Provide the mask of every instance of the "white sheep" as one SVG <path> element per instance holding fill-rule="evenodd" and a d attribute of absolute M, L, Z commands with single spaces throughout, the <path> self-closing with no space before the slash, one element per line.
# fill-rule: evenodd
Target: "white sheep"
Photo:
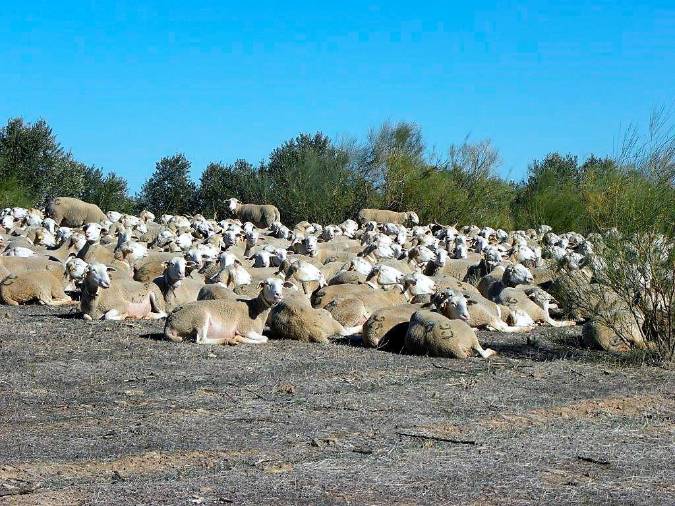
<path fill-rule="evenodd" d="M 121 320 L 126 318 L 147 319 L 157 319 L 165 317 L 166 313 L 162 310 L 163 304 L 162 296 L 156 285 L 118 279 L 113 284 L 108 273 L 115 270 L 100 263 L 95 263 L 88 266 L 81 288 L 80 310 L 83 314 L 84 319 L 90 320 L 94 319 Z"/>

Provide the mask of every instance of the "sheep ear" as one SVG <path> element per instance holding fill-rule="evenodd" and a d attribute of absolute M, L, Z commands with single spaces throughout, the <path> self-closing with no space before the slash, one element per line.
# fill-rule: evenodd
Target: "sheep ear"
<path fill-rule="evenodd" d="M 265 286 L 265 281 L 260 281 L 258 285 L 258 288 L 261 288 Z"/>
<path fill-rule="evenodd" d="M 290 289 L 295 288 L 295 285 L 292 283 L 287 281 L 285 282 L 284 282 L 282 286 L 285 288 L 289 288 Z"/>
<path fill-rule="evenodd" d="M 467 302 L 468 305 L 473 305 L 477 304 L 477 301 L 476 301 L 472 299 L 468 299 Z"/>
<path fill-rule="evenodd" d="M 109 266 L 108 266 L 106 270 L 109 272 L 116 272 L 116 268 Z"/>

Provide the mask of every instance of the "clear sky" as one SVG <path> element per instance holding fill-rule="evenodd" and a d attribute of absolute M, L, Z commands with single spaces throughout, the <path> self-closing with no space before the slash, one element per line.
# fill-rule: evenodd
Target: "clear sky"
<path fill-rule="evenodd" d="M 503 155 L 502 175 L 522 179 L 529 163 L 551 151 L 609 154 L 623 125 L 646 121 L 654 106 L 672 106 L 675 99 L 675 1 L 455 2 L 362 2 L 92 1 L 3 1 L 0 15 L 0 122 L 19 115 L 31 121 L 44 117 L 76 158 L 126 176 L 133 191 L 139 188 L 161 156 L 183 151 L 193 163 L 193 174 L 197 177 L 209 161 L 262 160 L 276 146 L 300 132 L 321 131 L 332 137 L 348 135 L 364 138 L 368 130 L 389 119 L 418 122 L 429 146 L 441 154 L 469 133 L 474 140 L 490 136 Z"/>

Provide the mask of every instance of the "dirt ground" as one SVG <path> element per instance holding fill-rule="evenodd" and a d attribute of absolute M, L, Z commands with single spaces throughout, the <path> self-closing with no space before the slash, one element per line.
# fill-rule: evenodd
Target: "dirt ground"
<path fill-rule="evenodd" d="M 523 336 L 480 332 L 481 342 L 500 353 L 488 361 L 473 358 L 465 361 L 400 355 L 343 344 L 322 345 L 277 341 L 261 346 L 213 347 L 171 343 L 159 339 L 163 322 L 84 322 L 65 309 L 2 307 L 0 311 L 0 504 L 269 504 L 292 503 L 331 504 L 541 504 L 570 503 L 675 504 L 675 371 L 651 366 L 628 365 L 604 353 L 578 349 L 579 328 L 537 331 L 538 345 L 528 347 Z"/>

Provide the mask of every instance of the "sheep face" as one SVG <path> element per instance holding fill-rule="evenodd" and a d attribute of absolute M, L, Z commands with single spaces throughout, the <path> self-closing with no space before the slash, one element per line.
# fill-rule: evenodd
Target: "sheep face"
<path fill-rule="evenodd" d="M 303 246 L 308 255 L 313 256 L 317 254 L 318 248 L 318 239 L 314 236 L 309 236 L 302 239 Z"/>
<path fill-rule="evenodd" d="M 373 265 L 368 261 L 360 257 L 352 258 L 349 268 L 349 270 L 358 272 L 358 273 L 366 276 L 370 275 L 373 269 Z"/>
<path fill-rule="evenodd" d="M 418 225 L 420 221 L 418 216 L 414 211 L 413 213 L 412 211 L 407 213 L 407 218 L 409 223 L 413 225 Z"/>
<path fill-rule="evenodd" d="M 245 232 L 245 237 L 247 245 L 251 247 L 255 245 L 257 243 L 259 236 L 258 232 L 254 230 L 250 230 Z"/>
<path fill-rule="evenodd" d="M 468 306 L 468 302 L 464 295 L 451 290 L 447 290 L 435 297 L 435 303 L 444 315 L 451 319 L 458 319 L 464 321 L 468 321 L 470 317 Z"/>
<path fill-rule="evenodd" d="M 83 280 L 87 272 L 88 264 L 81 259 L 72 257 L 66 262 L 65 267 L 69 281 L 63 291 L 75 291 L 77 288 L 76 284 Z"/>
<path fill-rule="evenodd" d="M 235 245 L 237 241 L 237 236 L 236 232 L 229 230 L 231 231 L 226 231 L 223 235 L 223 240 L 226 247 L 229 247 Z"/>
<path fill-rule="evenodd" d="M 45 218 L 42 222 L 42 226 L 50 232 L 51 234 L 55 234 L 56 230 L 56 222 L 51 218 Z"/>
<path fill-rule="evenodd" d="M 226 201 L 228 210 L 232 213 L 236 210 L 238 204 L 238 200 L 235 198 L 231 198 Z"/>
<path fill-rule="evenodd" d="M 2 218 L 2 225 L 5 229 L 9 229 L 13 227 L 14 221 L 14 219 L 12 215 L 7 215 Z"/>
<path fill-rule="evenodd" d="M 270 277 L 259 284 L 262 289 L 262 295 L 265 301 L 270 305 L 274 305 L 282 301 L 283 295 L 283 281 L 278 278 L 274 278 Z"/>
<path fill-rule="evenodd" d="M 185 259 L 181 257 L 174 257 L 167 263 L 166 268 L 166 273 L 168 277 L 171 282 L 172 286 L 176 287 L 180 286 L 181 281 L 186 278 L 186 267 L 187 263 Z"/>
<path fill-rule="evenodd" d="M 114 271 L 114 268 L 107 267 L 103 264 L 99 263 L 95 263 L 88 266 L 86 273 L 86 280 L 93 285 L 100 287 L 105 289 L 111 287 L 111 281 L 108 271 Z"/>
<path fill-rule="evenodd" d="M 95 223 L 90 223 L 85 225 L 84 229 L 85 239 L 89 242 L 97 242 L 100 238 L 102 228 L 99 224 Z"/>
<path fill-rule="evenodd" d="M 506 268 L 503 276 L 503 280 L 506 285 L 512 287 L 522 284 L 531 284 L 533 281 L 533 276 L 529 269 L 521 264 L 514 264 L 516 265 L 511 265 Z"/>

